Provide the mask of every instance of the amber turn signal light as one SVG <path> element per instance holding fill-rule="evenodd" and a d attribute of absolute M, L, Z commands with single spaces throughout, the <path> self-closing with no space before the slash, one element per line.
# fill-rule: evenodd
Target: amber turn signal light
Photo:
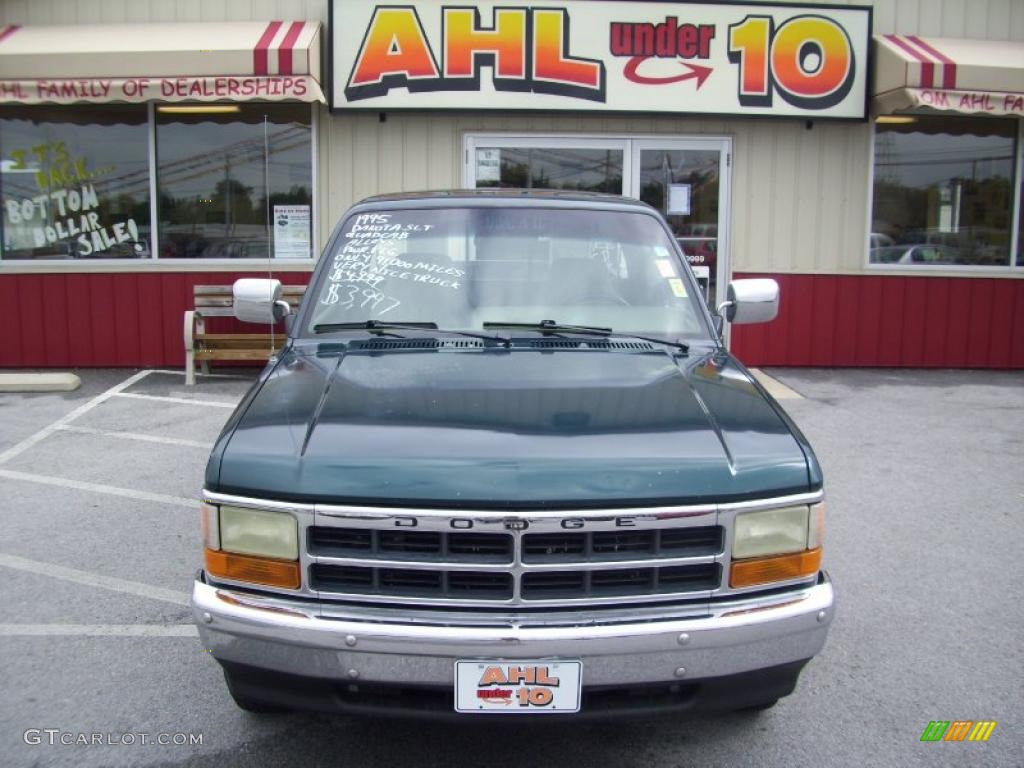
<path fill-rule="evenodd" d="M 206 548 L 205 553 L 205 568 L 212 576 L 289 589 L 297 589 L 300 584 L 299 562 L 236 554 L 220 551 L 216 551 Z"/>
<path fill-rule="evenodd" d="M 819 570 L 822 552 L 821 547 L 793 554 L 736 561 L 732 563 L 730 573 L 730 585 L 733 589 L 796 579 L 812 576 Z"/>

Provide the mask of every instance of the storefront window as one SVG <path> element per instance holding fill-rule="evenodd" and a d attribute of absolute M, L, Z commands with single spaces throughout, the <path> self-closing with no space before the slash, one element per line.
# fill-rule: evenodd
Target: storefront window
<path fill-rule="evenodd" d="M 623 194 L 623 151 L 614 149 L 550 147 L 494 148 L 476 149 L 476 187 L 573 190 Z"/>
<path fill-rule="evenodd" d="M 883 116 L 876 120 L 873 201 L 870 258 L 872 264 L 1007 266 L 1012 263 L 1010 254 L 1015 182 L 1014 177 L 1017 126 L 1014 120 L 952 116 Z"/>
<path fill-rule="evenodd" d="M 15 106 L 0 108 L 0 260 L 53 260 L 191 258 L 308 259 L 312 257 L 312 156 L 311 111 L 306 103 L 187 105 L 103 105 Z M 155 136 L 156 178 L 150 173 L 151 136 Z M 151 222 L 152 198 L 157 198 L 158 222 Z"/>
<path fill-rule="evenodd" d="M 163 258 L 311 258 L 312 213 L 311 114 L 307 104 L 253 104 L 237 105 L 158 106 L 156 112 L 159 213 L 159 256 Z"/>
<path fill-rule="evenodd" d="M 3 205 L 0 257 L 4 260 L 46 259 L 151 258 L 147 120 L 145 106 L 100 105 L 96 106 L 19 106 L 0 109 L 0 195 Z"/>

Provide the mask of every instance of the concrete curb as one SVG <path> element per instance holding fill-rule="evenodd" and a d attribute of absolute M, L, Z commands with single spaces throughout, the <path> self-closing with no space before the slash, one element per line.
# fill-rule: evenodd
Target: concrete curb
<path fill-rule="evenodd" d="M 777 400 L 784 400 L 803 399 L 803 396 L 780 381 L 770 376 L 761 370 L 756 368 L 751 368 L 750 371 L 762 386 Z"/>
<path fill-rule="evenodd" d="M 74 391 L 82 385 L 78 375 L 66 372 L 43 372 L 41 373 L 0 373 L 0 393 L 27 393 L 60 392 Z"/>

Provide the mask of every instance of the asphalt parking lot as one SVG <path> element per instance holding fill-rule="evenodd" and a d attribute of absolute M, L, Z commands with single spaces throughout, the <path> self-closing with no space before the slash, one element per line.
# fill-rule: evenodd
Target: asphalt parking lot
<path fill-rule="evenodd" d="M 265 766 L 283 764 L 361 766 L 621 766 L 1024 765 L 1024 373 L 787 370 L 771 372 L 804 397 L 784 404 L 813 443 L 825 470 L 829 507 L 825 562 L 838 587 L 838 612 L 825 650 L 805 671 L 796 693 L 765 713 L 590 724 L 556 721 L 510 725 L 428 724 L 301 715 L 253 716 L 234 707 L 214 661 L 200 647 L 186 602 L 192 576 L 200 561 L 197 503 L 207 450 L 252 376 L 200 378 L 199 386 L 186 389 L 181 372 L 83 371 L 83 389 L 64 395 L 0 395 L 0 482 L 5 500 L 0 537 L 0 657 L 0 763 L 7 765 L 130 765 Z M 920 737 L 929 720 L 996 720 L 988 743 L 921 743 Z M 82 735 L 102 734 L 104 744 L 60 744 L 61 734 Z"/>

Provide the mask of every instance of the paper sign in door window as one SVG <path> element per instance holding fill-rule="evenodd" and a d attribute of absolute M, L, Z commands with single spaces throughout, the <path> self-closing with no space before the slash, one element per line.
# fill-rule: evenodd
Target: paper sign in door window
<path fill-rule="evenodd" d="M 667 213 L 671 215 L 690 215 L 691 211 L 691 184 L 669 184 L 669 195 Z"/>
<path fill-rule="evenodd" d="M 494 148 L 492 149 L 477 149 L 477 161 L 476 176 L 477 182 L 500 182 L 500 148 Z"/>
<path fill-rule="evenodd" d="M 275 205 L 273 209 L 274 217 L 274 257 L 279 259 L 298 258 L 311 258 L 311 207 L 307 205 Z"/>

